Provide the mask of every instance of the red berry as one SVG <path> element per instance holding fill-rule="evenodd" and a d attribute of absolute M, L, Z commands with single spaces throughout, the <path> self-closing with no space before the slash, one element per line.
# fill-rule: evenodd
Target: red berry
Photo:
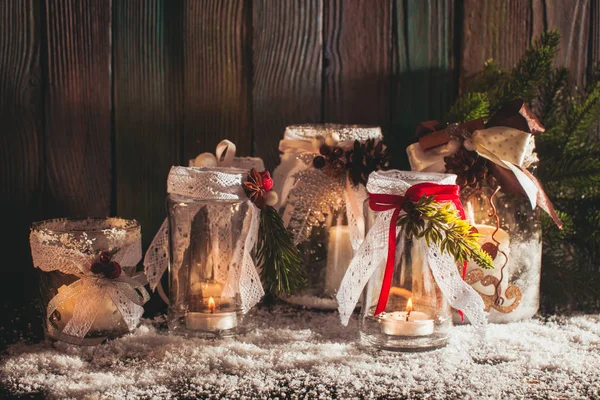
<path fill-rule="evenodd" d="M 267 192 L 271 190 L 273 186 L 273 181 L 268 170 L 264 170 L 266 171 L 261 172 L 262 184 L 262 189 L 266 191 Z"/>
<path fill-rule="evenodd" d="M 122 268 L 117 262 L 113 261 L 107 264 L 104 264 L 104 273 L 105 277 L 110 279 L 114 279 L 118 278 L 121 274 L 122 272 Z"/>
<path fill-rule="evenodd" d="M 109 263 L 113 255 L 108 251 L 105 250 L 101 252 L 99 256 L 99 260 L 104 263 Z"/>
<path fill-rule="evenodd" d="M 104 263 L 97 261 L 93 263 L 91 267 L 91 272 L 95 274 L 99 274 L 104 272 Z"/>

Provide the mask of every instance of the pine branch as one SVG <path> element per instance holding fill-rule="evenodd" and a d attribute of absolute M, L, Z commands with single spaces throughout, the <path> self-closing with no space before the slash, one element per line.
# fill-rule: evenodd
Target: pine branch
<path fill-rule="evenodd" d="M 564 120 L 564 113 L 566 109 L 568 99 L 570 94 L 569 85 L 569 73 L 566 68 L 562 67 L 553 70 L 540 89 L 540 93 L 538 99 L 538 115 L 540 120 L 544 121 L 546 129 L 550 129 L 559 124 Z"/>
<path fill-rule="evenodd" d="M 544 163 L 540 167 L 540 177 L 545 183 L 558 182 L 562 185 L 574 187 L 583 186 L 596 185 L 600 184 L 600 158 L 594 157 L 565 157 L 549 156 L 544 159 Z"/>
<path fill-rule="evenodd" d="M 490 255 L 481 249 L 479 242 L 481 235 L 471 230 L 471 226 L 464 220 L 462 220 L 457 210 L 451 207 L 450 203 L 439 203 L 433 200 L 433 197 L 424 196 L 414 203 L 405 203 L 406 213 L 399 218 L 398 225 L 403 227 L 408 238 L 412 237 L 425 238 L 428 246 L 437 245 L 441 251 L 452 255 L 456 262 L 460 262 L 472 260 L 485 269 L 493 269 L 493 261 Z"/>
<path fill-rule="evenodd" d="M 489 116 L 489 101 L 486 93 L 475 92 L 473 93 L 468 93 L 464 96 L 460 97 L 451 108 L 445 117 L 444 120 L 449 123 L 457 123 L 469 121 L 480 118 L 485 118 Z"/>
<path fill-rule="evenodd" d="M 494 112 L 503 104 L 509 101 L 519 98 L 529 102 L 536 97 L 539 88 L 550 74 L 554 58 L 558 50 L 558 46 L 560 41 L 560 34 L 555 30 L 542 33 L 541 35 L 527 51 L 507 78 L 502 80 L 496 89 L 489 93 L 492 113 Z"/>
<path fill-rule="evenodd" d="M 480 92 L 488 92 L 499 84 L 499 82 L 506 78 L 506 74 L 493 59 L 489 59 L 484 64 L 483 70 L 475 75 L 467 85 L 467 93 Z"/>
<path fill-rule="evenodd" d="M 262 265 L 261 276 L 266 292 L 278 296 L 284 296 L 292 294 L 306 284 L 305 272 L 303 268 L 303 261 L 298 249 L 293 243 L 292 239 L 276 210 L 268 205 L 261 213 L 261 217 L 256 254 L 258 264 Z"/>
<path fill-rule="evenodd" d="M 574 149 L 580 146 L 581 141 L 586 139 L 590 133 L 600 122 L 600 82 L 596 82 L 590 89 L 578 99 L 574 99 L 572 108 L 570 112 L 567 116 L 567 126 L 568 138 L 565 144 L 564 149 L 565 154 L 569 154 Z"/>

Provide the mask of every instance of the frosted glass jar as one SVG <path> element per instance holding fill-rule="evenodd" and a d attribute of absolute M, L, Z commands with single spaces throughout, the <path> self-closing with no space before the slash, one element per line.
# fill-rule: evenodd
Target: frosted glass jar
<path fill-rule="evenodd" d="M 365 143 L 369 138 L 379 142 L 383 137 L 380 127 L 370 126 L 330 124 L 307 124 L 288 126 L 280 143 L 281 163 L 274 171 L 274 188 L 280 199 L 276 207 L 282 216 L 285 225 L 291 233 L 304 259 L 304 264 L 307 274 L 307 286 L 302 290 L 283 299 L 288 303 L 315 309 L 332 310 L 337 309 L 336 292 L 355 251 L 362 241 L 364 234 L 364 221 L 362 204 L 367 195 L 363 184 L 353 185 L 349 180 L 345 165 L 341 162 L 338 174 L 327 173 L 313 165 L 313 160 L 320 155 L 319 144 L 327 143 L 340 148 L 340 155 L 353 148 L 355 140 Z"/>
<path fill-rule="evenodd" d="M 172 332 L 206 337 L 223 336 L 232 336 L 247 330 L 249 318 L 243 311 L 239 292 L 236 287 L 226 285 L 234 278 L 229 276 L 233 272 L 231 266 L 235 244 L 240 240 L 244 226 L 244 222 L 249 212 L 248 201 L 218 200 L 206 200 L 174 194 L 168 194 L 167 203 L 170 232 L 169 244 L 171 264 L 169 266 L 169 301 L 168 326 Z"/>
<path fill-rule="evenodd" d="M 138 325 L 143 312 L 143 305 L 149 298 L 144 286 L 146 278 L 141 274 L 136 274 L 136 266 L 141 259 L 141 229 L 138 221 L 116 218 L 62 218 L 36 222 L 31 226 L 30 241 L 34 266 L 40 269 L 39 277 L 41 302 L 46 312 L 44 327 L 46 338 L 74 344 L 95 345 L 109 338 L 115 338 L 131 331 Z"/>
<path fill-rule="evenodd" d="M 528 319 L 537 313 L 539 306 L 539 299 L 542 252 L 542 237 L 541 216 L 539 208 L 532 210 L 529 200 L 525 197 L 500 191 L 493 196 L 493 190 L 485 185 L 482 190 L 462 189 L 461 196 L 468 222 L 476 228 L 483 237 L 480 242 L 484 249 L 492 244 L 499 249 L 491 253 L 494 259 L 494 270 L 484 270 L 471 261 L 468 265 L 465 279 L 482 297 L 489 315 L 488 322 L 503 323 Z M 455 316 L 456 322 L 461 320 Z"/>

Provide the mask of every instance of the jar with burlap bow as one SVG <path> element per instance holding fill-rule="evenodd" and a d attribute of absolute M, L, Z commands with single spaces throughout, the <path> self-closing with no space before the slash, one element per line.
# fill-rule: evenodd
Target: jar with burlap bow
<path fill-rule="evenodd" d="M 542 242 L 541 210 L 545 211 L 560 228 L 562 223 L 534 173 L 538 160 L 535 151 L 535 136 L 544 132 L 544 127 L 521 99 L 504 104 L 489 120 L 479 119 L 462 123 L 446 125 L 436 121 L 428 121 L 420 124 L 417 130 L 418 142 L 406 148 L 413 171 L 454 173 L 458 176 L 457 183 L 461 188 L 461 197 L 468 220 L 481 236 L 480 245 L 494 260 L 494 269 L 484 270 L 469 262 L 465 279 L 481 296 L 490 314 L 490 322 L 502 323 L 526 319 L 535 315 L 538 309 L 541 270 Z"/>
<path fill-rule="evenodd" d="M 288 126 L 278 148 L 282 152 L 281 163 L 274 171 L 275 190 L 279 198 L 278 209 L 286 226 L 303 256 L 307 279 L 307 284 L 304 289 L 284 298 L 287 302 L 304 307 L 333 310 L 337 307 L 335 297 L 338 287 L 354 253 L 364 237 L 364 220 L 362 204 L 366 196 L 365 185 L 370 172 L 387 167 L 389 159 L 383 142 L 381 128 L 373 126 L 325 124 L 318 125 L 307 124 Z"/>

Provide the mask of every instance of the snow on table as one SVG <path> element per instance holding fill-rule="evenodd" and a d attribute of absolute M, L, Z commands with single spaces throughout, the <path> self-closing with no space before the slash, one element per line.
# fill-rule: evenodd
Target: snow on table
<path fill-rule="evenodd" d="M 256 330 L 235 340 L 212 341 L 186 338 L 167 334 L 157 321 L 146 321 L 135 333 L 96 347 L 79 347 L 61 344 L 54 346 L 17 344 L 10 346 L 0 365 L 0 378 L 7 392 L 15 394 L 36 393 L 51 398 L 192 398 L 215 397 L 238 398 L 343 398 L 361 397 L 450 399 L 457 398 L 552 398 L 559 399 L 600 398 L 600 316 L 584 315 L 488 326 L 486 343 L 479 342 L 471 326 L 456 326 L 447 347 L 430 352 L 405 354 L 382 352 L 360 346 L 355 319 L 346 329 L 341 326 L 336 313 L 302 311 L 279 306 L 275 308 L 258 310 L 256 316 L 258 326 Z"/>

